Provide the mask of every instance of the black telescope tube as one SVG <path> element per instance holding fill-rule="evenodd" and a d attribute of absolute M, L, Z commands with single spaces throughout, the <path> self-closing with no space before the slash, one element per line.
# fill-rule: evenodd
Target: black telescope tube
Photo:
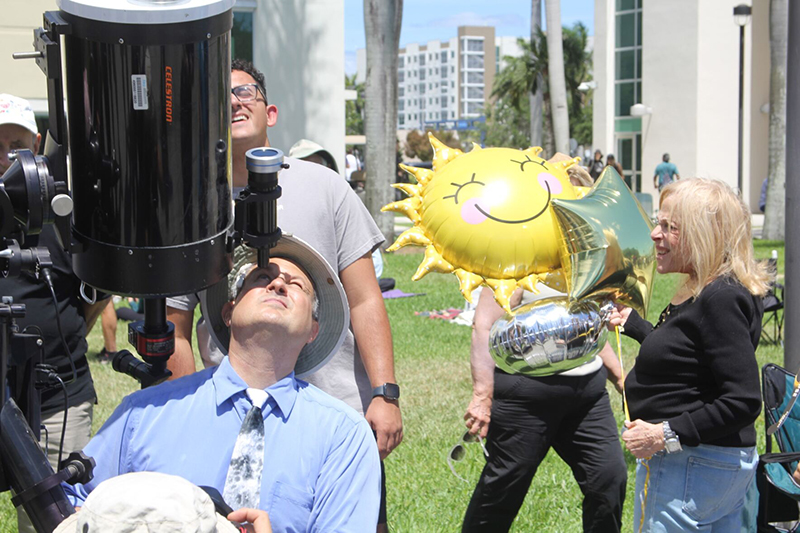
<path fill-rule="evenodd" d="M 15 493 L 19 494 L 54 474 L 53 470 L 35 438 L 23 415 L 12 398 L 5 402 L 0 415 L 0 455 L 6 477 Z M 32 499 L 22 503 L 37 532 L 52 532 L 60 522 L 76 511 L 67 499 L 63 490 L 58 483 Z"/>

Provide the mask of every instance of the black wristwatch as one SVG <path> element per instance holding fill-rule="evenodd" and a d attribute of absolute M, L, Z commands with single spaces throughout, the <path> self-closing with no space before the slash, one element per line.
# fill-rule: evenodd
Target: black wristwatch
<path fill-rule="evenodd" d="M 400 389 L 398 385 L 394 383 L 384 383 L 384 384 L 373 389 L 372 397 L 381 396 L 388 400 L 398 400 L 400 396 Z"/>

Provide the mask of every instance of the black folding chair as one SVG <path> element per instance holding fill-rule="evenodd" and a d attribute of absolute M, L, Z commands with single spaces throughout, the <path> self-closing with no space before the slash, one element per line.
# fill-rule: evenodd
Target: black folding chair
<path fill-rule="evenodd" d="M 762 299 L 764 307 L 764 320 L 762 324 L 762 339 L 765 343 L 783 345 L 782 336 L 783 317 L 784 301 L 783 300 L 784 286 L 777 282 L 777 258 L 769 258 L 768 263 L 770 270 L 774 275 L 772 284 L 768 293 Z M 768 329 L 772 329 L 771 334 Z"/>
<path fill-rule="evenodd" d="M 792 477 L 800 459 L 800 400 L 792 406 L 784 423 L 772 436 L 766 435 L 766 453 L 760 456 L 757 477 L 759 494 L 758 533 L 788 533 L 800 532 L 798 505 L 800 501 L 800 486 Z M 795 376 L 779 366 L 771 363 L 764 366 L 762 370 L 762 389 L 764 404 L 765 425 L 768 428 L 779 420 L 788 406 L 794 390 Z M 780 453 L 772 453 L 772 441 L 774 437 Z"/>

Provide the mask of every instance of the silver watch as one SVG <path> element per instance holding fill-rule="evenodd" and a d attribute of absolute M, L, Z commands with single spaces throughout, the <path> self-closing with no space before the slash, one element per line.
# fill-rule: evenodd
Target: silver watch
<path fill-rule="evenodd" d="M 678 435 L 671 429 L 669 422 L 663 420 L 662 425 L 663 431 L 665 444 L 665 448 L 667 453 L 674 453 L 682 451 L 682 449 Z"/>

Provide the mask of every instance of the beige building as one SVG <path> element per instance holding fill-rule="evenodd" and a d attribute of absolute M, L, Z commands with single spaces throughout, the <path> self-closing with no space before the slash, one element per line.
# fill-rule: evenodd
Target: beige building
<path fill-rule="evenodd" d="M 432 128 L 437 129 L 468 129 L 472 120 L 481 120 L 484 114 L 484 107 L 491 94 L 495 75 L 502 66 L 502 58 L 506 56 L 518 56 L 521 52 L 515 37 L 496 37 L 494 26 L 462 26 L 457 28 L 457 36 L 445 41 L 434 40 L 424 44 L 412 43 L 399 50 L 398 73 L 398 130 L 404 130 Z M 366 70 L 366 49 L 358 49 L 357 54 L 357 82 L 364 82 Z"/>
<path fill-rule="evenodd" d="M 234 9 L 232 56 L 250 59 L 265 74 L 269 101 L 279 107 L 279 122 L 269 133 L 271 143 L 285 152 L 299 139 L 306 138 L 319 143 L 334 155 L 340 168 L 344 168 L 345 97 L 344 84 L 344 0 L 237 0 Z M 46 78 L 32 60 L 12 60 L 11 52 L 33 50 L 33 29 L 41 26 L 43 12 L 57 9 L 56 0 L 3 0 L 3 21 L 0 25 L 0 70 L 0 93 L 9 93 L 29 99 L 38 117 L 46 118 L 47 112 Z"/>
<path fill-rule="evenodd" d="M 613 153 L 623 166 L 627 180 L 634 190 L 658 196 L 653 184 L 654 168 L 668 152 L 682 177 L 704 176 L 721 179 L 734 187 L 738 185 L 739 47 L 739 26 L 734 22 L 733 9 L 742 0 L 672 0 L 668 2 L 644 2 L 640 0 L 595 0 L 594 75 L 597 86 L 594 93 L 593 145 L 605 154 Z M 745 200 L 756 213 L 761 185 L 768 172 L 768 116 L 770 59 L 769 44 L 769 2 L 753 2 L 752 16 L 745 28 L 744 99 L 743 190 Z"/>

